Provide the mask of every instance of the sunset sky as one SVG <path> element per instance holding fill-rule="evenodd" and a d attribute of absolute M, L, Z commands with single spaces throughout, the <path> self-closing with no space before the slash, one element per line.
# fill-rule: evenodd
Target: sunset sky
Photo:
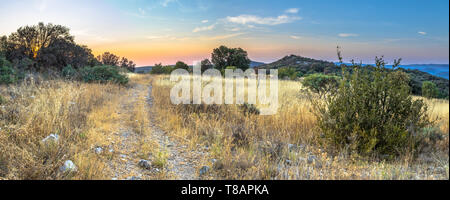
<path fill-rule="evenodd" d="M 0 0 L 0 35 L 8 35 L 24 25 L 32 25 L 42 22 L 64 25 L 70 28 L 78 43 L 87 45 L 97 54 L 107 51 L 132 59 L 140 66 L 158 63 L 173 64 L 180 59 L 189 64 L 204 58 L 209 58 L 213 48 L 223 44 L 230 47 L 241 47 L 248 51 L 251 60 L 265 62 L 271 62 L 289 54 L 293 54 L 332 61 L 336 60 L 336 45 L 342 46 L 345 60 L 353 59 L 367 63 L 372 63 L 375 56 L 384 54 L 389 62 L 398 57 L 403 58 L 404 64 L 421 63 L 449 63 L 449 0 L 397 0 L 393 1 L 373 0 L 322 0 L 318 1 L 306 0 L 279 1 L 245 0 L 96 0 Z"/>

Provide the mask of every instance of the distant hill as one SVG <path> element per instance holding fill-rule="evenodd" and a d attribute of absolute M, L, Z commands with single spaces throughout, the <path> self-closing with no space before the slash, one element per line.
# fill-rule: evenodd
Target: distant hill
<path fill-rule="evenodd" d="M 253 68 L 258 67 L 265 64 L 266 63 L 261 62 L 251 61 L 250 66 L 250 68 Z"/>
<path fill-rule="evenodd" d="M 142 67 L 136 67 L 134 72 L 137 73 L 148 73 L 152 70 L 153 66 L 144 66 Z"/>
<path fill-rule="evenodd" d="M 259 68 L 266 69 L 277 69 L 283 67 L 292 67 L 298 72 L 305 75 L 309 74 L 318 73 L 341 75 L 341 67 L 332 62 L 303 57 L 295 55 L 290 55 L 272 63 L 259 66 Z M 417 68 L 418 66 L 437 67 L 441 67 L 444 65 L 406 65 L 404 66 L 400 66 L 401 70 L 407 73 L 411 77 L 410 85 L 412 89 L 413 94 L 417 95 L 421 95 L 421 89 L 423 81 L 430 81 L 436 84 L 440 92 L 440 98 L 449 98 L 449 80 L 440 76 L 423 71 Z M 374 67 L 371 65 L 364 65 L 370 69 Z M 385 66 L 389 69 L 390 66 Z M 448 68 L 447 73 L 448 75 Z"/>

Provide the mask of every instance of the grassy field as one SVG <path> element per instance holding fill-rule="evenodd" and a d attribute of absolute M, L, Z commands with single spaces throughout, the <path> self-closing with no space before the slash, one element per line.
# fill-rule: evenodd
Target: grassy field
<path fill-rule="evenodd" d="M 128 151 L 137 156 L 128 162 L 134 163 L 153 155 L 152 162 L 163 170 L 157 173 L 148 174 L 147 179 L 172 179 L 170 169 L 166 167 L 168 156 L 164 148 L 152 139 L 152 131 L 150 127 L 149 114 L 153 113 L 158 126 L 167 132 L 168 136 L 179 143 L 187 146 L 189 152 L 200 149 L 205 149 L 206 153 L 195 166 L 208 166 L 212 169 L 201 179 L 379 179 L 449 179 L 448 159 L 449 105 L 448 100 L 426 100 L 430 107 L 430 114 L 443 134 L 443 139 L 429 153 L 422 155 L 416 161 L 407 155 L 394 161 L 382 161 L 345 154 L 330 154 L 327 147 L 322 144 L 314 116 L 310 112 L 310 105 L 306 97 L 301 92 L 301 83 L 293 81 L 280 81 L 279 97 L 280 107 L 277 115 L 265 116 L 246 114 L 236 105 L 215 105 L 211 106 L 173 105 L 170 101 L 170 88 L 175 83 L 170 82 L 168 76 L 130 75 L 130 84 L 126 87 L 107 84 L 91 84 L 68 81 L 35 79 L 27 80 L 20 84 L 0 87 L 0 94 L 3 99 L 0 106 L 0 179 L 111 179 L 124 164 L 120 160 L 121 151 Z M 77 173 L 63 174 L 58 170 L 65 160 L 71 159 L 78 168 Z M 122 141 L 119 133 L 125 128 L 137 136 L 129 143 L 133 146 L 121 147 Z M 137 85 L 145 86 L 152 84 L 153 108 L 147 107 L 147 90 L 137 90 Z M 50 145 L 44 144 L 41 140 L 53 133 L 59 134 L 60 142 Z M 124 178 L 135 175 L 130 173 L 148 173 L 137 170 L 125 171 L 119 177 Z M 104 153 L 98 154 L 93 150 L 97 147 L 103 147 Z"/>
<path fill-rule="evenodd" d="M 170 90 L 172 84 L 167 76 L 158 76 L 153 82 L 153 95 L 160 124 L 174 137 L 190 145 L 191 148 L 197 148 L 197 143 L 209 147 L 209 158 L 205 158 L 203 165 L 209 165 L 213 170 L 205 179 L 318 179 L 322 180 L 347 179 L 448 179 L 449 175 L 448 162 L 448 143 L 449 103 L 445 100 L 426 100 L 430 107 L 430 114 L 436 125 L 444 135 L 444 139 L 434 147 L 427 155 L 423 155 L 415 161 L 408 154 L 394 161 L 381 161 L 374 159 L 361 158 L 356 155 L 348 155 L 344 152 L 336 155 L 329 154 L 328 147 L 321 144 L 320 133 L 316 126 L 316 119 L 310 111 L 310 103 L 301 91 L 302 86 L 300 82 L 290 81 L 280 81 L 279 86 L 279 100 L 280 107 L 277 114 L 271 116 L 249 115 L 242 112 L 238 106 L 211 106 L 173 105 L 170 101 Z"/>

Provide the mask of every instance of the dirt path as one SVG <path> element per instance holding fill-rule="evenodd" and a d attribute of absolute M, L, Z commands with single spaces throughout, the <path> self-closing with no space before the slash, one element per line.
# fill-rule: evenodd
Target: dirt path
<path fill-rule="evenodd" d="M 186 180 L 192 180 L 199 179 L 198 172 L 198 162 L 200 158 L 204 156 L 203 152 L 190 151 L 187 146 L 181 144 L 167 135 L 155 122 L 154 116 L 151 110 L 153 103 L 151 91 L 153 87 L 146 85 L 136 84 L 128 90 L 127 99 L 121 102 L 120 109 L 117 113 L 125 118 L 128 117 L 133 121 L 134 107 L 140 101 L 145 101 L 145 112 L 150 113 L 150 118 L 148 126 L 150 130 L 150 135 L 145 135 L 136 133 L 133 128 L 127 120 L 121 120 L 120 122 L 118 133 L 114 133 L 117 142 L 113 142 L 109 150 L 111 157 L 108 163 L 111 170 L 111 178 L 114 180 L 144 180 L 163 179 Z M 139 148 L 142 141 L 147 142 L 156 142 L 159 149 L 152 149 L 166 155 L 160 162 L 164 163 L 164 167 L 156 167 L 152 163 L 157 155 L 153 154 L 147 158 L 152 167 L 145 169 L 138 165 L 143 158 Z M 144 99 L 141 95 L 145 95 Z"/>
<path fill-rule="evenodd" d="M 159 143 L 161 147 L 162 147 L 167 151 L 169 155 L 167 169 L 170 171 L 171 179 L 182 180 L 194 180 L 199 179 L 197 171 L 198 166 L 200 158 L 204 156 L 204 152 L 196 151 L 190 151 L 186 145 L 181 144 L 169 136 L 156 125 L 153 113 L 150 118 L 152 125 L 152 135 L 153 139 Z M 152 86 L 149 86 L 149 92 L 148 105 L 153 107 L 152 93 Z"/>

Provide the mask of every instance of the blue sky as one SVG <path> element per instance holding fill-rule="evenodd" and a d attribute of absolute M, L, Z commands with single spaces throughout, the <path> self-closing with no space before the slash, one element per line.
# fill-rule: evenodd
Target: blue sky
<path fill-rule="evenodd" d="M 158 63 L 171 64 L 179 60 L 189 63 L 208 57 L 213 48 L 223 44 L 232 47 L 241 47 L 247 50 L 252 60 L 270 62 L 289 54 L 294 54 L 326 60 L 336 60 L 335 49 L 337 45 L 342 46 L 345 60 L 356 59 L 371 64 L 375 56 L 384 55 L 388 61 L 401 57 L 405 64 L 416 63 L 449 63 L 449 0 L 396 0 L 392 1 L 382 0 L 330 0 L 264 1 L 248 0 L 244 1 L 230 0 L 226 1 L 206 0 L 75 0 L 34 0 L 12 1 L 0 0 L 2 11 L 0 15 L 0 35 L 8 35 L 22 25 L 35 24 L 40 21 L 65 25 L 69 27 L 79 43 L 87 44 L 97 53 L 108 51 L 136 60 L 139 65 L 151 65 Z"/>

